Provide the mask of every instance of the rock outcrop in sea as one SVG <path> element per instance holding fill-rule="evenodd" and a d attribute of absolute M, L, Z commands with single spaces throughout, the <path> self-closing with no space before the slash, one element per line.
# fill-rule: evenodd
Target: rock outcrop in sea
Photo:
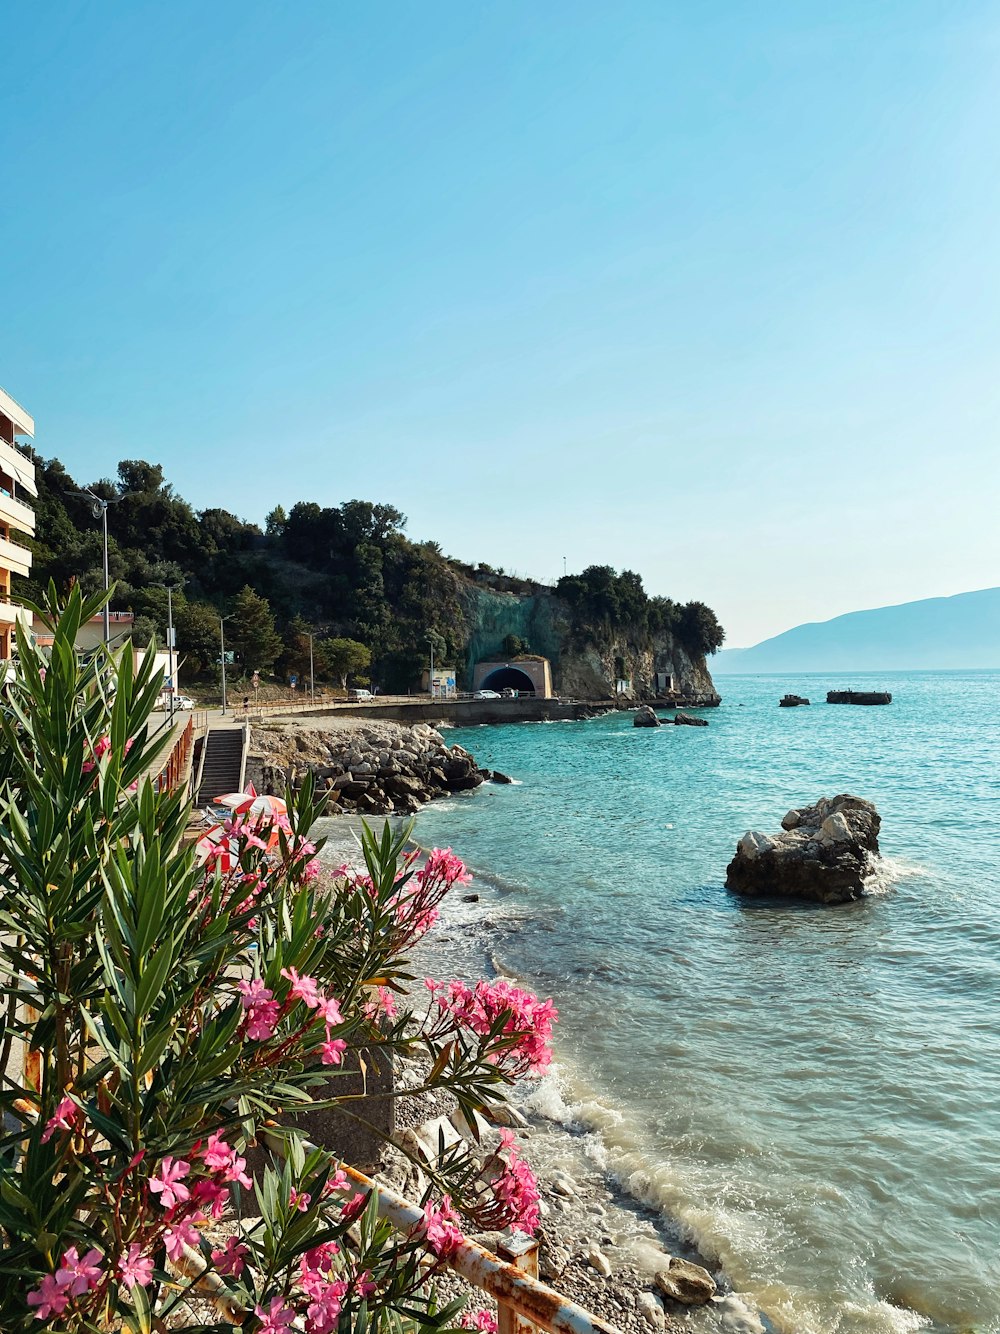
<path fill-rule="evenodd" d="M 872 803 L 847 793 L 828 799 L 822 798 L 813 806 L 789 811 L 781 822 L 783 832 L 773 835 L 750 831 L 741 838 L 727 870 L 726 887 L 740 894 L 784 897 L 829 904 L 848 902 L 861 897 L 875 870 L 879 853 L 880 816 Z"/>
<path fill-rule="evenodd" d="M 315 775 L 318 791 L 327 794 L 326 813 L 357 812 L 364 814 L 413 813 L 433 798 L 473 789 L 485 781 L 510 782 L 510 778 L 479 767 L 474 757 L 460 745 L 448 746 L 441 734 L 427 724 L 407 725 L 390 721 L 344 719 L 334 728 L 306 728 L 297 724 L 253 726 L 247 774 L 263 792 L 282 792 L 287 784 L 297 785 L 307 770 Z"/>
<path fill-rule="evenodd" d="M 654 728 L 662 726 L 661 720 L 657 715 L 652 707 L 648 705 L 642 705 L 635 713 L 633 719 L 633 726 L 639 728 Z"/>

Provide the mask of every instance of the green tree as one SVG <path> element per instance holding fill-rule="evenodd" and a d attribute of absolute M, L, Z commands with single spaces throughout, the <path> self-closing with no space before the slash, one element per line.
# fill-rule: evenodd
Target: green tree
<path fill-rule="evenodd" d="M 517 657 L 530 651 L 528 643 L 515 634 L 508 634 L 503 641 L 503 654 L 508 659 L 512 659 Z"/>
<path fill-rule="evenodd" d="M 321 641 L 317 646 L 317 655 L 322 663 L 324 673 L 338 679 L 342 688 L 346 688 L 348 676 L 356 677 L 365 672 L 370 665 L 372 654 L 367 646 L 357 641 L 347 638 L 329 638 Z"/>
<path fill-rule="evenodd" d="M 254 670 L 267 672 L 271 670 L 282 649 L 282 640 L 275 627 L 274 618 L 267 599 L 259 596 L 247 584 L 238 595 L 227 632 L 227 642 L 247 673 Z"/>
<path fill-rule="evenodd" d="M 215 608 L 205 603 L 184 601 L 179 607 L 175 607 L 175 620 L 177 635 L 178 652 L 184 663 L 186 673 L 193 677 L 212 676 L 216 671 L 221 650 L 219 617 Z"/>
<path fill-rule="evenodd" d="M 310 636 L 313 629 L 302 616 L 296 616 L 289 622 L 284 635 L 284 650 L 281 656 L 282 671 L 286 674 L 296 674 L 303 682 L 308 680 L 310 661 Z"/>

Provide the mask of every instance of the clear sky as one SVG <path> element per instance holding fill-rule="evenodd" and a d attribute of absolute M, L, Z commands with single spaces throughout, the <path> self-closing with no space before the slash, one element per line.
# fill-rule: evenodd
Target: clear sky
<path fill-rule="evenodd" d="M 370 498 L 398 504 L 414 538 L 436 538 L 448 553 L 547 578 L 596 562 L 640 570 L 650 591 L 713 604 L 736 645 L 846 610 L 1000 584 L 997 518 L 1000 484 L 1000 5 L 959 0 L 820 0 L 399 2 L 38 0 L 3 7 L 0 383 L 36 415 L 40 452 L 59 456 L 82 481 L 110 474 L 121 456 L 161 461 L 178 490 L 200 508 L 220 504 L 259 522 L 276 503 Z"/>

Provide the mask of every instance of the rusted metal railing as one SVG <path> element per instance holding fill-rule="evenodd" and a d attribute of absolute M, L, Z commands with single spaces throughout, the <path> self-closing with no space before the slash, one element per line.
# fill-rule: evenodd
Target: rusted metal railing
<path fill-rule="evenodd" d="M 506 1258 L 494 1254 L 471 1240 L 464 1239 L 445 1262 L 470 1284 L 488 1293 L 498 1304 L 498 1334 L 534 1334 L 538 1329 L 553 1334 L 621 1334 L 617 1329 L 538 1280 L 537 1243 L 530 1239 L 510 1243 Z M 356 1169 L 345 1166 L 344 1170 L 358 1193 L 372 1191 L 376 1197 L 379 1214 L 401 1232 L 411 1233 L 420 1227 L 424 1219 L 423 1208 L 408 1201 L 386 1185 L 373 1180 Z M 283 1156 L 285 1145 L 282 1135 L 265 1128 L 259 1134 L 272 1151 Z M 303 1140 L 302 1146 L 307 1154 L 315 1147 Z"/>
<path fill-rule="evenodd" d="M 194 719 L 188 721 L 155 782 L 158 791 L 173 791 L 183 782 L 193 745 Z"/>

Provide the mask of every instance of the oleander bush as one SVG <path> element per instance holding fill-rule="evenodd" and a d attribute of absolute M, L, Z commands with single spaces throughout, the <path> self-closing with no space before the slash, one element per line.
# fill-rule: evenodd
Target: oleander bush
<path fill-rule="evenodd" d="M 18 631 L 19 669 L 0 699 L 0 1253 L 0 1330 L 126 1330 L 411 1331 L 454 1327 L 460 1305 L 437 1309 L 428 1282 L 460 1241 L 463 1216 L 477 1226 L 534 1228 L 538 1189 L 506 1132 L 486 1174 L 474 1157 L 451 1154 L 427 1174 L 422 1223 L 404 1236 L 378 1216 L 377 1199 L 325 1151 L 308 1145 L 290 1117 L 308 1104 L 365 1114 L 344 1075 L 366 1048 L 427 1057 L 424 1088 L 450 1090 L 468 1114 L 546 1066 L 554 1009 L 506 983 L 427 982 L 415 989 L 406 956 L 465 869 L 453 853 L 407 854 L 405 834 L 363 835 L 364 868 L 322 875 L 310 829 L 317 813 L 311 786 L 288 798 L 288 816 L 233 814 L 206 858 L 187 837 L 186 798 L 151 783 L 169 739 L 150 722 L 159 687 L 150 652 L 134 667 L 131 650 L 82 657 L 73 647 L 78 627 L 104 605 L 74 589 L 61 606 L 51 586 L 44 609 L 55 638 L 44 650 Z M 266 1128 L 280 1152 L 252 1179 L 245 1154 Z M 195 1283 L 216 1285 L 216 1306 L 195 1303 Z"/>

